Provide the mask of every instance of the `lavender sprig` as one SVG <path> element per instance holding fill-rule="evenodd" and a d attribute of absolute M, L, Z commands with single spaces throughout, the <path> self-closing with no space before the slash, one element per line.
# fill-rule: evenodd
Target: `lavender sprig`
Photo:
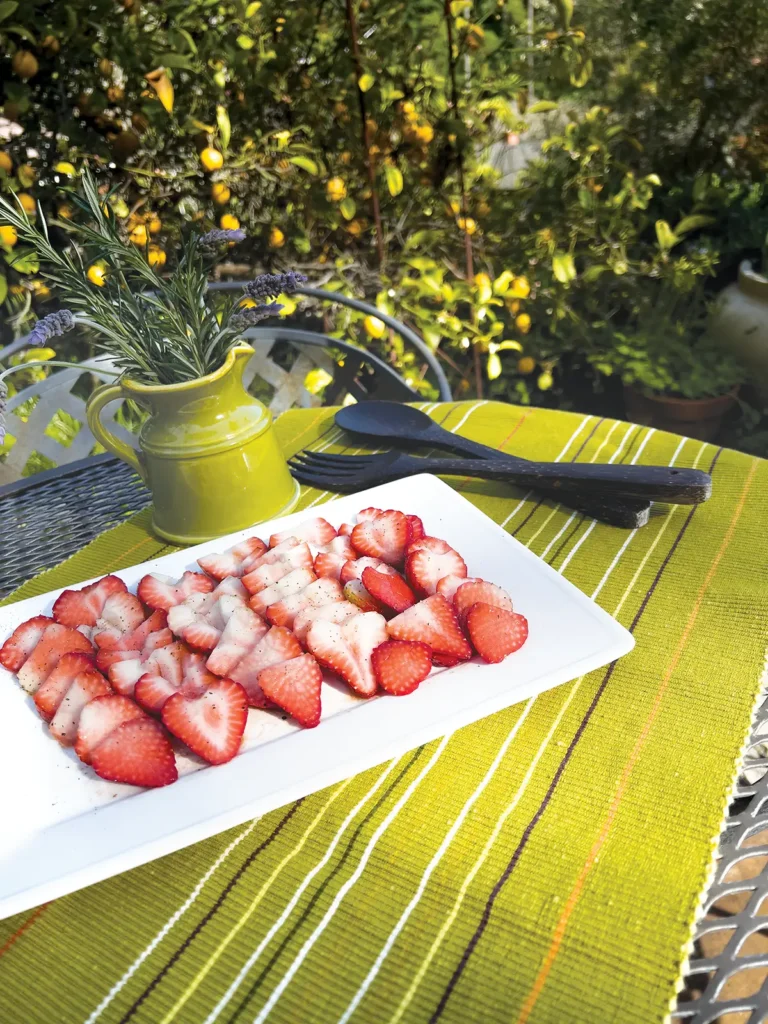
<path fill-rule="evenodd" d="M 229 322 L 232 327 L 237 330 L 243 330 L 255 325 L 265 319 L 278 314 L 284 307 L 281 303 L 261 304 L 255 307 L 247 308 L 236 311 L 231 317 Z"/>
<path fill-rule="evenodd" d="M 243 290 L 246 296 L 255 299 L 275 298 L 281 294 L 289 294 L 295 292 L 301 283 L 307 280 L 306 275 L 293 271 L 281 274 L 262 274 L 246 284 Z"/>
<path fill-rule="evenodd" d="M 74 314 L 69 310 L 64 309 L 47 315 L 36 322 L 28 338 L 29 344 L 33 346 L 41 346 L 54 337 L 62 335 L 73 329 L 76 323 Z"/>
<path fill-rule="evenodd" d="M 201 248 L 212 249 L 222 244 L 240 242 L 246 238 L 246 233 L 241 229 L 212 229 L 198 238 L 198 246 Z"/>

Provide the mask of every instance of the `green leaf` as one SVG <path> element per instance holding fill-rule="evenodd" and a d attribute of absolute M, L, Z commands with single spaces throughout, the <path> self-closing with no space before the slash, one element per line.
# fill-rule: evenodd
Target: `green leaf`
<path fill-rule="evenodd" d="M 496 351 L 506 351 L 508 350 L 520 352 L 524 351 L 521 343 L 515 340 L 504 340 L 496 346 Z"/>
<path fill-rule="evenodd" d="M 4 302 L 6 298 L 8 293 L 8 289 L 7 280 L 5 276 L 0 274 L 0 305 Z"/>
<path fill-rule="evenodd" d="M 290 157 L 289 162 L 313 175 L 317 175 L 319 173 L 319 169 L 317 163 L 309 157 L 300 155 L 298 156 Z"/>
<path fill-rule="evenodd" d="M 716 222 L 716 218 L 711 216 L 701 214 L 699 215 L 691 215 L 682 219 L 676 226 L 674 230 L 675 235 L 680 236 L 688 232 L 696 230 L 700 228 L 708 226 Z"/>
<path fill-rule="evenodd" d="M 354 218 L 356 210 L 356 205 L 354 200 L 350 197 L 346 197 L 340 204 L 339 208 L 342 215 L 348 222 Z"/>
<path fill-rule="evenodd" d="M 582 64 L 580 71 L 570 74 L 570 83 L 576 88 L 581 88 L 585 86 L 592 76 L 593 70 L 593 63 L 590 57 Z"/>
<path fill-rule="evenodd" d="M 553 272 L 556 279 L 563 284 L 569 284 L 576 276 L 576 270 L 572 254 L 561 251 L 559 251 L 554 254 L 552 262 Z"/>
<path fill-rule="evenodd" d="M 2 21 L 14 13 L 18 6 L 17 0 L 3 0 L 0 4 L 0 21 Z M 0 298 L 0 302 L 4 301 Z"/>
<path fill-rule="evenodd" d="M 587 283 L 591 283 L 597 280 L 605 271 L 609 269 L 606 265 L 593 265 L 584 272 L 582 276 L 582 280 Z"/>
<path fill-rule="evenodd" d="M 500 358 L 496 352 L 492 352 L 488 356 L 486 369 L 488 378 L 491 382 L 496 379 L 502 374 L 502 364 Z"/>
<path fill-rule="evenodd" d="M 679 240 L 667 222 L 663 220 L 657 220 L 655 223 L 655 229 L 658 242 L 661 249 L 665 251 L 672 248 Z"/>
<path fill-rule="evenodd" d="M 358 85 L 362 93 L 368 92 L 375 82 L 375 76 L 367 72 L 362 74 L 358 80 Z"/>
<path fill-rule="evenodd" d="M 522 28 L 526 27 L 527 21 L 527 12 L 524 0 L 509 0 L 508 7 L 511 16 L 514 23 L 518 28 Z"/>
<path fill-rule="evenodd" d="M 225 153 L 228 148 L 231 136 L 231 125 L 229 116 L 226 107 L 220 103 L 216 108 L 216 117 L 222 148 Z"/>
<path fill-rule="evenodd" d="M 179 27 L 177 30 L 187 43 L 191 53 L 197 55 L 198 49 L 194 39 L 190 33 L 190 32 L 183 28 Z"/>
<path fill-rule="evenodd" d="M 387 164 L 384 169 L 387 186 L 390 194 L 394 197 L 400 194 L 403 188 L 403 176 L 400 170 L 396 166 Z"/>
<path fill-rule="evenodd" d="M 7 264 L 21 274 L 36 273 L 39 269 L 39 261 L 35 252 L 32 250 L 19 251 L 17 250 L 5 257 Z"/>
<path fill-rule="evenodd" d="M 36 44 L 36 39 L 33 33 L 24 26 L 15 24 L 7 26 L 4 30 L 6 32 L 11 32 L 29 41 L 34 45 Z"/>
<path fill-rule="evenodd" d="M 566 31 L 569 28 L 573 14 L 574 6 L 574 0 L 555 0 L 555 4 L 558 10 L 559 19 L 562 26 Z"/>
<path fill-rule="evenodd" d="M 194 64 L 188 56 L 176 53 L 163 53 L 158 61 L 159 66 L 187 70 L 194 70 Z"/>
<path fill-rule="evenodd" d="M 254 40 L 251 37 L 244 34 L 237 35 L 236 41 L 238 45 L 241 49 L 248 50 L 252 49 L 255 44 Z"/>
<path fill-rule="evenodd" d="M 261 0 L 254 0 L 254 2 L 249 3 L 246 8 L 245 15 L 246 18 L 249 18 L 253 16 L 259 11 L 262 6 Z"/>
<path fill-rule="evenodd" d="M 551 111 L 557 109 L 558 104 L 552 101 L 546 100 L 539 100 L 527 109 L 527 114 L 533 114 Z"/>

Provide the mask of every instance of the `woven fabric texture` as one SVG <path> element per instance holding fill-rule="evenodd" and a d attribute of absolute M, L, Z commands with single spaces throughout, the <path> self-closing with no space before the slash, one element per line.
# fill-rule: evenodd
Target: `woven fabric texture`
<path fill-rule="evenodd" d="M 503 1022 L 507 1024 L 650 1024 L 664 1020 L 674 994 L 760 683 L 768 630 L 767 548 L 768 464 L 749 456 L 622 422 L 487 402 L 426 405 L 426 411 L 447 428 L 528 458 L 669 464 L 701 467 L 714 475 L 714 497 L 700 507 L 656 507 L 647 527 L 623 532 L 503 485 L 453 478 L 451 484 L 633 631 L 637 648 L 621 661 L 493 716 L 193 847 L 0 923 L 0 1020 L 7 1024 L 70 1022 L 137 1024 L 338 1024 Z M 70 560 L 26 583 L 8 600 L 15 600 L 128 566 L 173 550 L 150 535 L 148 510 L 96 539 Z M 343 452 L 345 441 L 332 424 L 334 410 L 288 411 L 276 423 L 287 454 L 308 446 Z M 304 488 L 301 507 L 312 508 L 331 496 Z"/>

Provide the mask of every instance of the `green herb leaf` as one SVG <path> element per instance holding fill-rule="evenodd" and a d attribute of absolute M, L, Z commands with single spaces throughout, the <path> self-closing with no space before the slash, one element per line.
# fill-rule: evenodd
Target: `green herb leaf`
<path fill-rule="evenodd" d="M 401 193 L 403 188 L 403 176 L 401 171 L 396 166 L 387 164 L 384 169 L 387 186 L 391 196 L 395 197 Z"/>
<path fill-rule="evenodd" d="M 358 80 L 358 85 L 362 93 L 368 92 L 375 82 L 375 76 L 369 73 L 363 73 Z"/>
<path fill-rule="evenodd" d="M 559 251 L 554 254 L 552 262 L 553 272 L 556 279 L 563 284 L 569 284 L 576 276 L 576 270 L 572 254 L 561 251 Z"/>
<path fill-rule="evenodd" d="M 348 222 L 354 218 L 356 210 L 356 205 L 354 200 L 350 197 L 346 197 L 340 204 L 339 208 L 342 215 Z"/>
<path fill-rule="evenodd" d="M 3 0 L 0 4 L 0 21 L 2 21 L 14 13 L 18 6 L 17 0 Z"/>
<path fill-rule="evenodd" d="M 657 220 L 655 223 L 655 229 L 658 242 L 661 249 L 665 251 L 671 249 L 679 240 L 679 239 L 665 220 Z"/>
<path fill-rule="evenodd" d="M 219 131 L 219 135 L 223 151 L 226 152 L 231 138 L 231 124 L 227 109 L 224 105 L 220 104 L 216 106 L 216 118 Z"/>
<path fill-rule="evenodd" d="M 319 172 L 318 164 L 312 159 L 308 157 L 299 155 L 299 156 L 290 157 L 289 162 L 313 175 L 317 175 Z"/>
<path fill-rule="evenodd" d="M 0 274 L 0 305 L 4 302 L 7 296 L 8 292 L 8 287 L 7 280 L 5 276 Z"/>
<path fill-rule="evenodd" d="M 254 40 L 251 37 L 244 34 L 237 35 L 236 41 L 238 45 L 241 49 L 248 50 L 252 49 L 255 44 Z"/>
<path fill-rule="evenodd" d="M 496 352 L 492 352 L 488 356 L 486 369 L 488 378 L 491 382 L 496 379 L 502 374 L 502 364 L 500 358 Z"/>
<path fill-rule="evenodd" d="M 541 100 L 536 102 L 527 109 L 527 113 L 532 114 L 547 112 L 557 109 L 558 106 L 555 102 L 547 100 Z"/>
<path fill-rule="evenodd" d="M 675 235 L 679 237 L 686 233 L 708 226 L 716 222 L 716 218 L 711 216 L 700 214 L 702 215 L 691 215 L 682 219 L 676 226 L 674 230 Z"/>

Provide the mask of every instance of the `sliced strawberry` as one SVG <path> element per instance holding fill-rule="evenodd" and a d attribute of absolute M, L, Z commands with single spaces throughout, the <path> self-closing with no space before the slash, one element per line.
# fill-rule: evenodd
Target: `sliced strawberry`
<path fill-rule="evenodd" d="M 107 600 L 111 595 L 127 592 L 127 587 L 121 579 L 113 575 L 109 575 L 79 590 L 64 590 L 53 604 L 53 618 L 61 624 L 74 627 L 81 626 L 95 626 Z"/>
<path fill-rule="evenodd" d="M 313 622 L 320 620 L 335 622 L 341 624 L 359 613 L 359 609 L 352 603 L 346 600 L 342 600 L 318 607 L 308 607 L 297 614 L 293 624 L 293 632 L 300 644 L 305 644 L 307 633 Z"/>
<path fill-rule="evenodd" d="M 99 650 L 96 656 L 96 668 L 107 674 L 113 666 L 119 663 L 140 660 L 146 660 L 153 651 L 166 646 L 172 645 L 174 641 L 173 635 L 169 629 L 165 628 L 152 633 L 145 639 L 143 647 L 139 650 L 125 650 L 117 648 Z"/>
<path fill-rule="evenodd" d="M 124 696 L 112 693 L 96 697 L 83 708 L 78 721 L 76 740 L 74 746 L 75 752 L 83 763 L 90 764 L 92 750 L 118 727 L 124 723 L 136 719 L 147 719 L 146 715 L 135 702 Z"/>
<path fill-rule="evenodd" d="M 251 566 L 267 549 L 267 545 L 257 537 L 254 536 L 243 541 L 223 553 L 216 553 L 204 556 L 198 559 L 198 563 L 203 570 L 215 579 L 220 581 L 228 577 L 241 577 L 250 571 Z"/>
<path fill-rule="evenodd" d="M 455 594 L 459 587 L 466 583 L 479 581 L 473 578 L 450 575 L 439 580 L 437 586 L 437 592 L 446 598 L 452 605 L 454 602 Z"/>
<path fill-rule="evenodd" d="M 76 738 L 79 719 L 82 711 L 89 702 L 95 698 L 112 692 L 110 686 L 101 674 L 92 668 L 78 674 L 73 680 L 62 699 L 50 723 L 51 734 L 63 745 L 72 745 Z"/>
<path fill-rule="evenodd" d="M 151 609 L 159 609 L 167 612 L 173 607 L 183 602 L 193 594 L 202 594 L 209 593 L 213 590 L 215 585 L 209 577 L 200 573 L 186 571 L 179 581 L 175 581 L 171 578 L 157 574 L 148 574 L 138 583 L 137 594 L 141 601 Z"/>
<path fill-rule="evenodd" d="M 388 640 L 376 648 L 372 654 L 372 665 L 377 682 L 385 691 L 393 695 L 403 695 L 413 692 L 430 673 L 432 664 L 432 649 L 426 644 L 421 642 L 398 640 Z"/>
<path fill-rule="evenodd" d="M 274 604 L 303 590 L 317 578 L 311 569 L 301 568 L 293 570 L 276 583 L 254 595 L 250 598 L 249 605 L 257 614 L 265 615 L 267 608 Z"/>
<path fill-rule="evenodd" d="M 180 693 L 173 694 L 164 704 L 162 710 L 163 723 L 173 735 L 180 739 L 196 754 L 212 764 L 220 764 L 231 760 L 239 750 L 247 720 L 248 705 L 245 691 L 239 684 L 229 679 L 220 679 L 208 687 L 202 695 L 195 697 L 187 697 Z"/>
<path fill-rule="evenodd" d="M 378 613 L 370 612 L 357 615 L 341 624 L 320 620 L 313 623 L 307 634 L 307 648 L 324 665 L 339 676 L 359 695 L 369 697 L 375 694 L 377 686 L 371 663 L 372 651 L 387 639 L 386 620 Z"/>
<path fill-rule="evenodd" d="M 464 662 L 467 659 L 449 655 L 441 654 L 433 652 L 432 657 L 432 662 L 435 666 L 444 667 L 453 667 Z"/>
<path fill-rule="evenodd" d="M 34 702 L 40 714 L 46 721 L 51 721 L 67 692 L 77 676 L 94 670 L 94 661 L 92 655 L 81 653 L 70 653 L 63 656 L 57 663 L 51 672 L 34 694 Z"/>
<path fill-rule="evenodd" d="M 89 640 L 76 629 L 56 623 L 53 623 L 46 628 L 34 650 L 18 671 L 18 679 L 20 684 L 27 693 L 33 694 L 64 655 L 73 652 L 93 654 L 93 647 Z"/>
<path fill-rule="evenodd" d="M 368 567 L 363 570 L 362 584 L 371 596 L 389 609 L 400 612 L 416 603 L 416 597 L 405 581 L 398 574 L 385 574 L 375 569 Z"/>
<path fill-rule="evenodd" d="M 260 675 L 260 683 L 267 698 L 287 712 L 303 726 L 309 728 L 318 726 L 321 715 L 321 694 L 322 672 L 315 658 L 309 654 L 305 654 L 280 664 L 267 668 Z"/>
<path fill-rule="evenodd" d="M 447 543 L 436 538 L 424 537 L 409 549 L 406 559 L 406 577 L 416 593 L 421 596 L 427 596 L 436 593 L 438 582 L 446 576 L 467 576 L 466 564 L 459 554 Z"/>
<path fill-rule="evenodd" d="M 106 601 L 98 620 L 91 630 L 92 634 L 108 632 L 112 635 L 121 635 L 130 634 L 145 621 L 145 611 L 142 603 L 138 597 L 128 592 L 120 592 L 110 596 Z"/>
<path fill-rule="evenodd" d="M 393 510 L 388 510 L 376 516 L 358 523 L 351 536 L 352 543 L 357 552 L 362 555 L 378 558 L 391 565 L 401 565 L 404 557 L 408 538 L 408 523 L 403 513 Z"/>
<path fill-rule="evenodd" d="M 167 626 L 167 614 L 161 610 L 155 610 L 130 632 L 126 633 L 114 628 L 107 628 L 100 631 L 94 631 L 93 641 L 99 650 L 139 650 L 144 646 L 146 639 L 150 634 L 164 630 Z"/>
<path fill-rule="evenodd" d="M 47 627 L 53 624 L 54 619 L 44 616 L 37 616 L 22 623 L 5 642 L 0 650 L 0 665 L 12 672 L 17 672 L 32 653 L 42 637 Z"/>
<path fill-rule="evenodd" d="M 152 659 L 148 672 L 140 677 L 135 686 L 134 698 L 141 707 L 152 713 L 160 713 L 167 699 L 175 693 L 180 692 L 184 696 L 190 698 L 198 697 L 219 680 L 206 668 L 205 656 L 188 650 L 182 644 L 173 645 L 178 648 L 172 652 L 170 648 L 166 648 Z"/>
<path fill-rule="evenodd" d="M 454 607 L 461 624 L 464 625 L 468 611 L 472 605 L 480 602 L 504 609 L 510 612 L 514 611 L 512 601 L 508 593 L 498 586 L 480 579 L 476 579 L 465 583 L 457 589 L 454 598 Z"/>
<path fill-rule="evenodd" d="M 472 649 L 461 631 L 456 614 L 446 599 L 440 595 L 436 594 L 421 601 L 392 619 L 388 624 L 389 636 L 395 639 L 419 641 L 427 643 L 436 654 L 467 660 L 472 656 Z"/>
<path fill-rule="evenodd" d="M 317 576 L 339 580 L 342 568 L 347 561 L 357 558 L 348 536 L 338 536 L 328 544 L 324 550 L 319 552 L 314 561 L 314 571 Z"/>
<path fill-rule="evenodd" d="M 212 650 L 217 644 L 229 618 L 236 609 L 244 605 L 247 592 L 239 578 L 229 577 L 223 581 L 209 594 L 193 594 L 182 603 L 168 610 L 168 625 L 175 635 L 191 646 L 199 650 Z"/>
<path fill-rule="evenodd" d="M 425 536 L 425 532 L 422 520 L 417 515 L 406 515 L 407 527 L 407 538 L 406 547 L 408 547 Z"/>
<path fill-rule="evenodd" d="M 317 517 L 305 521 L 298 525 L 272 535 L 269 541 L 269 547 L 273 548 L 288 539 L 293 538 L 313 545 L 317 547 L 321 547 L 327 544 L 337 536 L 337 530 L 323 518 Z"/>
<path fill-rule="evenodd" d="M 374 612 L 383 613 L 383 607 L 367 590 L 361 580 L 357 579 L 353 579 L 346 583 L 343 589 L 343 596 L 346 601 L 354 605 L 359 612 Z"/>
<path fill-rule="evenodd" d="M 375 507 L 368 507 L 358 512 L 356 519 L 358 523 L 360 523 L 371 520 L 382 514 L 382 510 Z"/>
<path fill-rule="evenodd" d="M 231 678 L 244 687 L 249 705 L 256 707 L 269 707 L 269 701 L 265 696 L 259 683 L 260 673 L 266 668 L 300 656 L 304 652 L 293 634 L 283 627 L 273 626 L 250 653 L 246 655 L 232 671 Z"/>
<path fill-rule="evenodd" d="M 299 612 L 309 607 L 320 607 L 334 602 L 344 600 L 341 585 L 337 580 L 325 578 L 315 580 L 301 591 L 270 606 L 267 610 L 267 619 L 271 624 L 292 628 L 296 617 Z"/>
<path fill-rule="evenodd" d="M 338 530 L 338 536 L 350 537 L 353 530 L 355 524 L 348 523 L 344 523 Z"/>
<path fill-rule="evenodd" d="M 304 542 L 299 542 L 293 538 L 269 550 L 266 554 L 262 556 L 247 575 L 243 577 L 242 581 L 249 593 L 255 594 L 276 582 L 294 569 L 304 568 L 313 569 L 313 558 L 309 546 Z"/>
<path fill-rule="evenodd" d="M 129 697 L 135 697 L 135 685 L 144 674 L 160 671 L 159 665 L 168 666 L 180 663 L 183 656 L 189 650 L 183 643 L 175 642 L 153 650 L 137 652 L 122 652 L 129 654 L 127 658 L 113 663 L 109 666 L 108 675 L 110 683 L 119 694 Z M 121 652 L 109 652 L 116 654 Z"/>
<path fill-rule="evenodd" d="M 244 605 L 234 611 L 227 622 L 219 640 L 206 662 L 208 670 L 218 676 L 227 676 L 245 655 L 250 652 L 269 630 L 269 625 L 258 615 L 247 606 Z"/>
<path fill-rule="evenodd" d="M 354 558 L 344 563 L 339 578 L 341 583 L 345 584 L 351 580 L 361 580 L 363 573 L 366 568 L 373 568 L 385 574 L 395 575 L 397 571 L 385 562 L 377 558 L 371 557 L 361 557 L 359 558 Z"/>
<path fill-rule="evenodd" d="M 91 765 L 98 775 L 109 781 L 148 787 L 160 787 L 176 781 L 178 774 L 172 747 L 162 727 L 156 722 L 148 718 L 139 718 L 126 722 L 114 729 L 91 750 Z"/>
<path fill-rule="evenodd" d="M 483 660 L 490 663 L 497 663 L 503 661 L 505 657 L 521 648 L 528 637 L 528 621 L 523 615 L 479 601 L 469 608 L 466 621 L 472 643 Z"/>

